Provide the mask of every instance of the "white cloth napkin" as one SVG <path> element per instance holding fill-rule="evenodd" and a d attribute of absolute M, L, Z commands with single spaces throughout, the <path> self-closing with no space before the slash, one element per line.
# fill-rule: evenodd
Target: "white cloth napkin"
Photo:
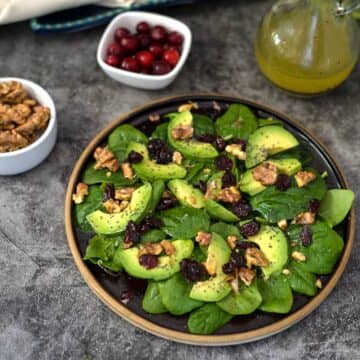
<path fill-rule="evenodd" d="M 111 7 L 128 7 L 136 3 L 146 3 L 146 0 L 0 0 L 0 25 L 28 19 L 35 17 L 70 8 L 90 4 L 94 4 Z"/>

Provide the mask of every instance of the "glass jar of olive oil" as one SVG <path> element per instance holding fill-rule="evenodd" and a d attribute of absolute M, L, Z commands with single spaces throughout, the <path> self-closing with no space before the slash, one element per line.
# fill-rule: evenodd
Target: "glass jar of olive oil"
<path fill-rule="evenodd" d="M 258 30 L 255 48 L 258 65 L 265 76 L 273 83 L 279 87 L 292 93 L 305 96 L 317 95 L 333 89 L 340 84 L 350 75 L 356 64 L 359 56 L 360 39 L 359 24 L 351 17 L 351 10 L 357 8 L 359 1 L 347 3 L 339 0 L 279 0 L 264 17 Z"/>

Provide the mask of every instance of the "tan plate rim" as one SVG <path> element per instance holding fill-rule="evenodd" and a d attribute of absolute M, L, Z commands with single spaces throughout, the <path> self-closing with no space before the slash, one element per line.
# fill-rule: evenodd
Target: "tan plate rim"
<path fill-rule="evenodd" d="M 298 128 L 307 136 L 311 138 L 318 144 L 331 160 L 347 189 L 348 183 L 332 154 L 319 139 L 287 115 L 257 101 L 235 96 L 206 93 L 194 94 L 186 94 L 169 97 L 150 102 L 134 109 L 112 122 L 99 132 L 87 146 L 76 163 L 71 174 L 67 189 L 65 203 L 65 228 L 69 247 L 80 273 L 89 287 L 110 309 L 133 325 L 162 338 L 188 344 L 207 346 L 231 345 L 255 341 L 277 333 L 288 328 L 304 318 L 319 306 L 328 296 L 339 280 L 349 259 L 355 235 L 355 211 L 353 207 L 348 217 L 347 230 L 348 236 L 342 257 L 335 271 L 324 288 L 304 306 L 295 312 L 272 324 L 253 330 L 240 333 L 216 335 L 197 335 L 169 329 L 151 322 L 134 313 L 119 302 L 106 291 L 91 273 L 82 258 L 75 239 L 73 228 L 71 212 L 72 208 L 72 196 L 79 176 L 84 165 L 98 144 L 102 142 L 109 133 L 118 125 L 139 112 L 145 111 L 155 106 L 164 105 L 171 101 L 182 100 L 197 98 L 228 101 L 244 103 L 267 111 L 287 120 L 291 124 Z"/>

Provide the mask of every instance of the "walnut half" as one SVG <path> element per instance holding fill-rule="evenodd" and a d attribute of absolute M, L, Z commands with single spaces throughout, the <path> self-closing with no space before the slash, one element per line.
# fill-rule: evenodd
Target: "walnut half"
<path fill-rule="evenodd" d="M 260 182 L 264 186 L 268 185 L 272 185 L 276 183 L 277 178 L 278 174 L 278 170 L 276 166 L 268 162 L 265 162 L 265 163 L 257 167 L 253 170 L 252 171 L 252 175 L 255 180 Z"/>
<path fill-rule="evenodd" d="M 77 193 L 73 194 L 72 198 L 75 204 L 80 204 L 84 202 L 85 198 L 88 194 L 88 185 L 84 183 L 81 182 L 77 184 L 76 188 L 76 192 Z"/>

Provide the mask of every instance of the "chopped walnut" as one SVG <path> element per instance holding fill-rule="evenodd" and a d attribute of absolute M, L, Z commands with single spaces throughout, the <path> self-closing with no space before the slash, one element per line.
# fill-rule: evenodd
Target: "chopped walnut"
<path fill-rule="evenodd" d="M 30 143 L 28 139 L 20 134 L 15 131 L 17 130 L 8 130 L 4 131 L 0 131 L 0 152 L 14 151 L 15 150 L 22 148 L 26 146 Z"/>
<path fill-rule="evenodd" d="M 76 188 L 76 192 L 77 193 L 73 194 L 72 198 L 75 204 L 80 204 L 84 202 L 85 198 L 88 194 L 88 185 L 84 183 L 81 182 L 77 184 Z"/>
<path fill-rule="evenodd" d="M 118 161 L 108 147 L 107 146 L 103 148 L 102 147 L 98 147 L 96 148 L 94 153 L 94 157 L 96 161 L 94 168 L 96 170 L 107 168 L 108 169 L 113 173 L 119 170 L 120 165 Z"/>
<path fill-rule="evenodd" d="M 12 81 L 8 82 L 6 82 L 0 83 L 0 102 L 8 104 L 13 104 L 22 103 L 28 96 L 27 92 L 25 90 L 20 82 Z"/>
<path fill-rule="evenodd" d="M 303 262 L 306 261 L 306 256 L 302 253 L 298 251 L 293 251 L 291 255 L 293 259 L 299 261 Z"/>
<path fill-rule="evenodd" d="M 290 275 L 291 273 L 289 269 L 286 268 L 282 270 L 282 274 L 286 276 Z"/>
<path fill-rule="evenodd" d="M 194 130 L 192 126 L 184 125 L 178 125 L 178 126 L 172 129 L 171 134 L 172 138 L 176 140 L 183 140 L 192 138 Z"/>
<path fill-rule="evenodd" d="M 200 244 L 198 245 L 204 246 L 208 246 L 210 243 L 212 236 L 212 234 L 210 233 L 199 231 L 196 236 L 195 240 Z"/>
<path fill-rule="evenodd" d="M 252 171 L 252 175 L 255 180 L 260 182 L 261 184 L 265 186 L 267 185 L 271 185 L 275 184 L 278 176 L 278 170 L 276 166 L 268 162 L 264 162 L 262 165 L 258 166 L 253 170 Z"/>
<path fill-rule="evenodd" d="M 212 108 L 217 111 L 221 111 L 222 110 L 221 107 L 218 102 L 214 101 L 212 103 Z"/>
<path fill-rule="evenodd" d="M 225 151 L 233 155 L 239 159 L 240 160 L 246 160 L 246 152 L 242 150 L 243 146 L 242 144 L 231 144 L 226 146 Z"/>
<path fill-rule="evenodd" d="M 160 255 L 163 251 L 163 248 L 160 243 L 145 243 L 140 249 L 138 253 L 138 257 L 139 257 L 146 254 L 156 255 Z"/>
<path fill-rule="evenodd" d="M 250 286 L 252 282 L 256 275 L 254 271 L 245 267 L 241 267 L 239 270 L 239 276 L 241 280 L 246 284 L 244 285 Z"/>
<path fill-rule="evenodd" d="M 229 281 L 231 287 L 234 294 L 239 294 L 239 278 L 238 269 L 235 269 L 234 272 L 234 276 L 232 276 L 228 279 L 228 283 Z"/>
<path fill-rule="evenodd" d="M 288 224 L 286 219 L 282 219 L 284 220 L 280 220 L 277 224 L 278 226 L 281 230 L 285 230 L 287 228 Z"/>
<path fill-rule="evenodd" d="M 172 198 L 172 195 L 170 191 L 166 190 L 162 193 L 162 198 L 166 199 L 171 198 Z"/>
<path fill-rule="evenodd" d="M 292 222 L 293 224 L 297 224 L 306 225 L 313 224 L 315 221 L 316 214 L 308 211 L 306 212 L 305 212 L 298 214 Z"/>
<path fill-rule="evenodd" d="M 160 121 L 160 115 L 156 113 L 151 113 L 153 114 L 150 114 L 148 118 L 150 122 L 156 122 Z"/>
<path fill-rule="evenodd" d="M 30 136 L 35 133 L 39 131 L 44 129 L 47 125 L 48 121 L 50 117 L 50 109 L 46 107 L 39 106 L 35 106 L 37 107 L 34 107 L 34 112 L 28 117 L 26 122 L 16 128 L 16 131 L 21 134 L 25 136 Z"/>
<path fill-rule="evenodd" d="M 129 204 L 129 202 L 125 200 L 120 202 L 121 201 L 110 199 L 108 200 L 106 200 L 103 204 L 104 208 L 106 209 L 108 213 L 119 213 L 125 209 Z"/>
<path fill-rule="evenodd" d="M 215 276 L 216 274 L 216 267 L 217 265 L 216 260 L 214 256 L 208 256 L 207 260 L 203 264 L 206 270 L 210 276 Z"/>
<path fill-rule="evenodd" d="M 128 249 L 132 247 L 133 245 L 133 244 L 130 240 L 129 242 L 125 242 L 123 243 L 123 247 L 124 249 Z"/>
<path fill-rule="evenodd" d="M 127 188 L 123 188 L 117 189 L 115 190 L 115 194 L 114 198 L 117 200 L 130 200 L 134 191 L 137 189 L 133 187 L 125 187 Z"/>
<path fill-rule="evenodd" d="M 217 199 L 222 201 L 232 203 L 237 202 L 241 199 L 241 195 L 239 190 L 234 186 L 230 186 L 232 187 L 225 188 L 221 190 L 217 196 Z"/>
<path fill-rule="evenodd" d="M 208 182 L 206 191 L 205 196 L 206 199 L 214 199 L 216 197 L 215 194 L 217 186 L 217 185 L 216 181 L 211 181 L 209 182 Z"/>
<path fill-rule="evenodd" d="M 130 164 L 131 163 L 123 163 L 120 165 L 124 177 L 128 179 L 133 179 L 134 177 L 134 173 L 132 168 Z"/>
<path fill-rule="evenodd" d="M 320 289 L 322 288 L 322 283 L 320 279 L 317 279 L 315 283 L 315 286 Z"/>
<path fill-rule="evenodd" d="M 189 111 L 193 109 L 196 110 L 199 108 L 197 103 L 195 102 L 188 102 L 190 103 L 183 104 L 178 107 L 178 112 L 180 112 Z"/>
<path fill-rule="evenodd" d="M 295 179 L 298 187 L 303 187 L 305 186 L 311 182 L 316 179 L 316 175 L 314 173 L 307 171 L 300 171 L 295 175 Z"/>
<path fill-rule="evenodd" d="M 237 237 L 233 235 L 229 235 L 228 237 L 227 235 L 227 242 L 230 248 L 233 249 L 236 247 L 237 239 Z"/>
<path fill-rule="evenodd" d="M 175 247 L 170 241 L 166 240 L 162 240 L 160 243 L 160 244 L 164 250 L 166 254 L 167 255 L 171 255 L 175 253 L 176 252 L 176 248 Z"/>
<path fill-rule="evenodd" d="M 204 174 L 210 174 L 211 173 L 211 169 L 209 168 L 204 168 L 203 171 Z"/>
<path fill-rule="evenodd" d="M 177 164 L 180 165 L 181 165 L 182 161 L 182 156 L 180 152 L 176 151 L 175 150 L 172 156 L 172 161 Z"/>
<path fill-rule="evenodd" d="M 255 247 L 251 247 L 246 249 L 245 254 L 246 264 L 248 268 L 250 268 L 254 265 L 255 266 L 266 267 L 270 265 L 270 263 L 263 252 L 259 249 Z"/>

